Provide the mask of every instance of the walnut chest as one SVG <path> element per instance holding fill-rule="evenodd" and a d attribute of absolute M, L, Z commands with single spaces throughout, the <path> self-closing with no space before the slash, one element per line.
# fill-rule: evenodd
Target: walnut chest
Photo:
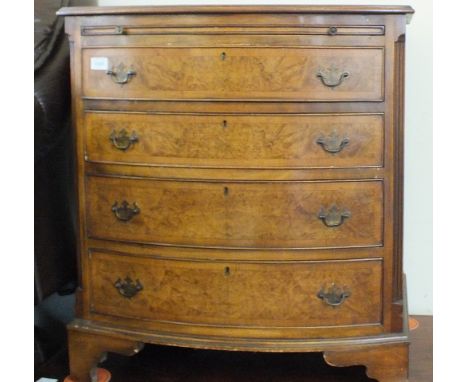
<path fill-rule="evenodd" d="M 366 365 L 368 375 L 382 382 L 406 381 L 408 356 L 407 314 L 402 269 L 402 213 L 404 52 L 406 23 L 413 10 L 409 7 L 343 6 L 205 6 L 197 7 L 144 7 L 64 8 L 58 13 L 66 17 L 66 30 L 70 38 L 74 129 L 76 147 L 80 276 L 76 319 L 69 327 L 71 377 L 77 382 L 88 382 L 103 351 L 134 354 L 146 343 L 213 349 L 282 352 L 323 352 L 326 361 L 334 366 Z"/>

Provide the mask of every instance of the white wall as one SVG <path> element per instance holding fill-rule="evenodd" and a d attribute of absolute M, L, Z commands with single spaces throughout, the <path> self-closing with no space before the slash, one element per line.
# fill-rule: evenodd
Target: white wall
<path fill-rule="evenodd" d="M 410 311 L 411 314 L 432 314 L 432 0 L 364 1 L 330 0 L 322 2 L 294 0 L 289 4 L 335 4 L 412 5 L 416 12 L 407 31 L 406 118 L 405 167 L 405 217 L 404 244 L 405 258 L 404 265 L 407 276 Z M 288 4 L 287 1 L 258 1 L 253 0 L 243 1 L 208 0 L 198 1 L 116 0 L 99 0 L 99 5 L 182 5 L 211 4 L 215 5 L 230 4 Z"/>

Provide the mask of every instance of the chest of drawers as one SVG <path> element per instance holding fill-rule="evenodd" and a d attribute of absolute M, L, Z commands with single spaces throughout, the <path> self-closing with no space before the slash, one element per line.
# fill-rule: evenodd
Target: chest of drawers
<path fill-rule="evenodd" d="M 77 318 L 69 327 L 70 377 L 77 382 L 90 382 L 102 353 L 109 351 L 132 355 L 148 343 L 210 349 L 279 352 L 323 352 L 325 360 L 334 366 L 366 365 L 368 375 L 382 382 L 406 381 L 408 356 L 407 314 L 402 268 L 403 111 L 405 23 L 414 10 L 408 7 L 248 6 L 202 7 L 63 8 L 59 13 L 66 17 L 66 29 L 70 40 L 77 175 L 80 287 L 77 293 Z"/>

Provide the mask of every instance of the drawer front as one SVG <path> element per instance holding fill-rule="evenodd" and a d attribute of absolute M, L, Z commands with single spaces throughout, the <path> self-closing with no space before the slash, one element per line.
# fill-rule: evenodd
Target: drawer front
<path fill-rule="evenodd" d="M 94 162 L 218 168 L 226 167 L 237 168 L 338 168 L 379 167 L 383 166 L 384 124 L 382 114 L 372 115 L 359 114 L 339 115 L 328 114 L 312 115 L 261 115 L 249 116 L 227 115 L 170 115 L 111 113 L 87 113 L 85 117 L 86 131 L 86 151 L 88 160 Z"/>
<path fill-rule="evenodd" d="M 382 246 L 383 216 L 383 181 L 299 182 L 225 182 L 164 181 L 105 177 L 88 177 L 87 182 L 87 227 L 89 236 L 93 238 L 162 244 L 215 247 L 288 248 Z"/>
<path fill-rule="evenodd" d="M 217 100 L 230 99 L 250 100 L 331 101 L 382 101 L 384 92 L 384 48 L 323 48 L 319 47 L 281 48 L 256 47 L 252 48 L 165 48 L 100 48 L 83 50 L 83 95 L 87 97 L 99 97 L 123 99 L 141 98 L 146 99 Z"/>
<path fill-rule="evenodd" d="M 201 324 L 243 326 L 294 327 L 336 326 L 377 324 L 381 323 L 382 302 L 382 264 L 380 259 L 324 262 L 278 263 L 204 262 L 144 258 L 132 256 L 110 254 L 97 251 L 91 253 L 91 302 L 93 312 L 127 318 Z"/>

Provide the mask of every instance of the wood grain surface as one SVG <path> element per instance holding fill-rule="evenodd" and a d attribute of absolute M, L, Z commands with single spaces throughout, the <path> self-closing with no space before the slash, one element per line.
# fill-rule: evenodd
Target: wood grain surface
<path fill-rule="evenodd" d="M 135 6 L 103 7 L 63 7 L 56 13 L 63 16 L 72 15 L 80 15 L 145 14 L 157 15 L 158 14 L 218 14 L 231 13 L 235 14 L 252 13 L 257 13 L 266 14 L 273 13 L 286 14 L 290 13 L 315 14 L 337 14 L 341 15 L 354 14 L 409 14 L 414 13 L 414 9 L 410 6 L 378 5 L 354 5 L 350 6 L 342 5 L 280 5 L 272 6 L 250 5 L 225 5 L 221 6 L 211 5 L 203 6 Z"/>
<path fill-rule="evenodd" d="M 242 168 L 344 168 L 383 167 L 384 125 L 383 114 L 352 114 L 336 115 L 330 114 L 286 115 L 197 115 L 148 114 L 132 113 L 87 113 L 85 117 L 86 131 L 86 150 L 87 160 L 93 162 L 183 167 Z M 123 134 L 136 136 L 138 140 L 125 150 L 117 148 L 110 138 L 113 134 L 118 136 Z M 317 141 L 321 139 L 327 142 L 347 143 L 337 152 L 331 152 Z"/>
<path fill-rule="evenodd" d="M 159 259 L 153 259 L 97 252 L 92 252 L 91 269 L 93 305 L 94 312 L 145 320 L 159 320 L 201 324 L 248 326 L 289 327 L 293 326 L 300 327 L 377 324 L 381 322 L 382 264 L 381 260 L 288 263 L 280 262 L 273 263 L 257 262 L 250 263 L 234 262 L 208 262 Z M 330 305 L 316 295 L 322 290 L 327 291 L 334 284 L 351 295 L 336 307 Z M 144 288 L 132 298 L 123 297 L 114 286 L 116 280 L 128 278 L 140 282 Z"/>
<path fill-rule="evenodd" d="M 99 48 L 83 50 L 83 96 L 89 97 L 152 99 L 156 100 L 173 99 L 217 99 L 262 100 L 356 101 L 360 100 L 375 101 L 383 101 L 383 48 L 318 48 L 314 47 L 300 48 L 228 48 Z M 110 69 L 116 70 L 122 64 L 125 71 L 132 70 L 136 73 L 126 84 L 116 84 L 105 70 L 91 70 L 91 61 L 92 57 L 107 57 Z M 331 87 L 324 84 L 318 76 L 319 71 L 325 72 L 327 81 L 333 84 L 339 83 L 338 78 L 345 72 L 349 74 L 339 85 Z"/>
<path fill-rule="evenodd" d="M 381 181 L 319 182 L 255 182 L 251 183 L 172 181 L 103 177 L 87 177 L 87 224 L 89 236 L 94 238 L 138 242 L 214 247 L 263 248 L 292 248 L 382 246 L 383 218 L 383 187 Z M 140 212 L 128 221 L 118 220 L 112 211 L 112 205 L 120 205 L 125 201 L 136 204 Z M 335 207 L 350 214 L 339 226 L 328 227 L 319 216 L 321 211 L 327 214 Z"/>

